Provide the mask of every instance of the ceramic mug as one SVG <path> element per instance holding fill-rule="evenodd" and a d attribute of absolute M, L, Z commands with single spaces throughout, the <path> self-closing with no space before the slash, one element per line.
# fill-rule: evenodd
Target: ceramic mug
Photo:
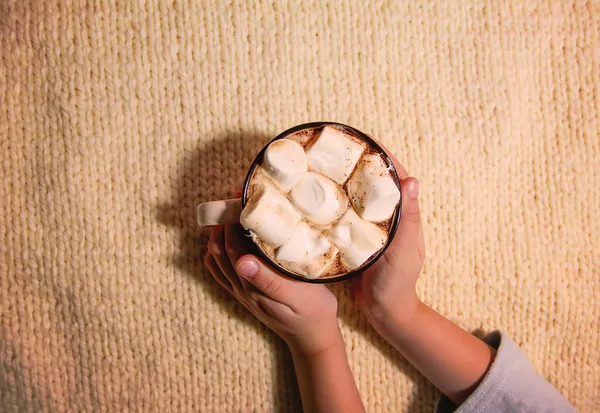
<path fill-rule="evenodd" d="M 379 153 L 387 165 L 400 192 L 402 194 L 400 181 L 397 172 L 393 163 L 381 146 L 368 135 L 350 126 L 334 122 L 314 122 L 299 125 L 284 131 L 268 143 L 258 154 L 250 166 L 244 182 L 241 198 L 206 202 L 198 205 L 196 215 L 198 224 L 202 227 L 208 227 L 218 225 L 239 223 L 241 211 L 246 206 L 249 185 L 256 167 L 260 165 L 267 147 L 274 141 L 285 138 L 295 133 L 308 129 L 318 129 L 330 125 L 337 127 L 346 133 L 365 142 Z M 376 262 L 385 251 L 391 242 L 398 228 L 401 216 L 402 206 L 402 195 L 392 217 L 387 240 L 383 248 L 358 268 L 346 273 L 328 277 L 312 279 L 308 279 L 285 268 L 273 260 L 255 243 L 262 258 L 279 272 L 291 278 L 310 283 L 331 283 L 346 280 L 358 275 Z"/>

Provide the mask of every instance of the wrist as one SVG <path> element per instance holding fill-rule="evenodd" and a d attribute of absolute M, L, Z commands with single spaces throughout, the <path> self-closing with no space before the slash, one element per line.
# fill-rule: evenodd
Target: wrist
<path fill-rule="evenodd" d="M 317 334 L 311 337 L 306 335 L 297 337 L 284 338 L 284 340 L 288 346 L 293 357 L 296 358 L 305 358 L 303 359 L 319 357 L 325 354 L 345 348 L 342 334 L 338 324 L 336 324 L 326 331 L 317 333 Z"/>
<path fill-rule="evenodd" d="M 389 330 L 405 330 L 409 328 L 418 317 L 418 315 L 426 306 L 416 295 L 411 299 L 403 300 L 394 304 L 382 307 L 381 311 L 377 320 L 372 320 L 374 327 L 382 334 Z"/>

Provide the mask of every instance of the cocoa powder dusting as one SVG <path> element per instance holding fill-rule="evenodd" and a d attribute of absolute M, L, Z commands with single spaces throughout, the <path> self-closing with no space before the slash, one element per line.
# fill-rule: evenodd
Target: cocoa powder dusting
<path fill-rule="evenodd" d="M 324 126 L 320 126 L 299 131 L 284 137 L 298 143 L 305 148 L 305 152 L 312 145 Z M 362 156 L 375 154 L 381 156 L 385 165 L 389 166 L 386 155 L 372 146 L 351 130 L 335 125 L 326 125 L 334 128 L 343 133 L 348 137 L 354 140 L 365 144 L 365 149 Z M 333 278 L 351 272 L 342 264 L 339 252 L 333 262 L 325 273 L 318 278 L 322 279 Z M 258 194 L 261 184 L 256 180 L 259 174 L 268 179 L 262 172 L 260 167 L 256 167 L 253 172 L 250 178 L 250 182 L 247 194 L 247 199 L 250 199 Z M 277 262 L 275 259 L 275 249 L 257 237 L 253 236 L 254 241 L 258 246 L 273 262 Z M 392 222 L 398 212 L 396 207 L 396 210 L 390 219 L 382 222 L 373 223 L 389 234 Z M 311 223 L 306 219 L 302 219 L 325 236 L 326 236 L 337 221 L 330 224 L 317 227 Z M 347 186 L 348 182 L 356 172 L 356 167 L 352 172 L 349 179 L 340 187 L 348 196 L 348 190 Z M 363 267 L 369 263 L 373 256 L 372 256 L 360 267 Z M 361 198 L 354 201 L 360 201 L 365 198 Z M 291 200 L 288 192 L 287 198 Z M 365 192 L 362 196 L 366 196 Z M 280 262 L 279 265 L 283 266 Z"/>

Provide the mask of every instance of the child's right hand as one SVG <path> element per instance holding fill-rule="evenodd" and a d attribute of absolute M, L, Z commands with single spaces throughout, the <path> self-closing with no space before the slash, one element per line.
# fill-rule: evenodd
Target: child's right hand
<path fill-rule="evenodd" d="M 354 294 L 360 306 L 376 329 L 384 328 L 384 322 L 393 315 L 394 323 L 408 321 L 417 309 L 420 303 L 416 293 L 416 282 L 424 262 L 425 250 L 418 198 L 419 184 L 416 178 L 409 177 L 405 169 L 390 152 L 386 151 L 394 163 L 401 181 L 402 193 L 402 214 L 398 230 L 392 242 L 384 254 L 375 264 L 354 280 L 353 287 Z"/>

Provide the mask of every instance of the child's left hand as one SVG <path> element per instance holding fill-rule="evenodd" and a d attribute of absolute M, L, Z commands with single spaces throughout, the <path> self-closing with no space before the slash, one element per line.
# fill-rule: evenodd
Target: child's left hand
<path fill-rule="evenodd" d="M 328 349 L 341 343 L 342 339 L 337 320 L 337 300 L 331 291 L 323 285 L 305 283 L 288 278 L 276 272 L 254 255 L 247 253 L 253 249 L 252 243 L 246 238 L 241 225 L 226 225 L 213 228 L 204 262 L 215 280 L 228 291 L 262 322 L 284 339 L 292 351 L 304 356 L 309 356 Z"/>

